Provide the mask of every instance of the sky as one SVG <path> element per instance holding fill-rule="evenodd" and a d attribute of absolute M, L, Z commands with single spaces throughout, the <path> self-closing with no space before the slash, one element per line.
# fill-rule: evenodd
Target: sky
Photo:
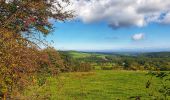
<path fill-rule="evenodd" d="M 46 39 L 50 41 L 53 41 L 52 45 L 59 50 L 68 50 L 91 51 L 138 51 L 142 52 L 147 51 L 170 51 L 170 0 L 71 0 L 71 5 L 66 8 L 66 10 L 74 10 L 74 14 L 77 16 L 74 19 L 63 22 L 57 21 L 51 21 L 54 25 L 54 31 Z"/>

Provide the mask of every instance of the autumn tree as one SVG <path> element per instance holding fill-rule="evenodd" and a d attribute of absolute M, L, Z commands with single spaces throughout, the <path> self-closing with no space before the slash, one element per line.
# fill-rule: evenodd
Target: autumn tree
<path fill-rule="evenodd" d="M 15 87 L 24 86 L 24 83 L 27 83 L 27 76 L 31 76 L 31 74 L 35 72 L 39 66 L 40 54 L 39 52 L 40 48 L 38 43 L 43 43 L 43 40 L 39 37 L 48 35 L 52 29 L 52 25 L 49 21 L 49 19 L 53 19 L 63 21 L 69 19 L 73 17 L 72 12 L 65 9 L 70 3 L 68 0 L 0 0 L 0 98 L 6 99 L 10 99 L 11 97 L 10 93 L 12 92 Z"/>

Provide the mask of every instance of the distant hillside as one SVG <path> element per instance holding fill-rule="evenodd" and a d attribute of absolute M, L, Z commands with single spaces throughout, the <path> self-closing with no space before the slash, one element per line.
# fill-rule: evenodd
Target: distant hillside
<path fill-rule="evenodd" d="M 94 56 L 97 57 L 101 58 L 109 55 L 113 55 L 112 54 L 104 53 L 90 52 L 86 52 L 74 51 L 58 51 L 64 53 L 65 53 L 74 58 L 85 58 Z"/>
<path fill-rule="evenodd" d="M 125 57 L 128 56 L 132 57 L 136 56 L 134 57 L 140 57 L 155 58 L 166 58 L 170 57 L 170 52 L 154 52 L 148 53 L 132 52 L 89 52 L 73 51 L 58 51 L 66 54 L 67 54 L 72 57 L 75 58 L 87 58 L 96 56 L 94 57 L 98 58 L 102 58 L 110 56 L 113 57 L 123 57 L 121 56 Z"/>
<path fill-rule="evenodd" d="M 95 52 L 87 52 L 73 51 L 59 51 L 59 52 L 68 56 L 72 58 L 80 61 L 91 62 L 98 62 L 109 61 L 111 57 L 112 58 L 116 59 L 120 56 L 116 55 L 115 55 L 111 53 L 103 53 L 99 52 L 101 53 Z"/>
<path fill-rule="evenodd" d="M 170 52 L 155 52 L 151 53 L 144 53 L 139 55 L 139 56 L 153 58 L 169 58 L 170 56 Z"/>
<path fill-rule="evenodd" d="M 66 58 L 65 61 L 68 62 L 70 61 L 67 58 L 72 59 L 73 61 L 90 63 L 94 68 L 99 69 L 108 69 L 110 68 L 115 69 L 115 68 L 117 69 L 134 70 L 145 70 L 143 69 L 150 70 L 158 70 L 156 69 L 163 70 L 170 70 L 170 52 L 161 52 L 143 53 L 135 53 L 129 52 L 131 53 L 126 52 L 120 53 L 95 52 L 89 52 L 71 51 L 60 51 L 58 52 L 62 55 L 68 56 L 64 58 Z M 104 68 L 107 67 L 109 67 L 108 68 Z"/>

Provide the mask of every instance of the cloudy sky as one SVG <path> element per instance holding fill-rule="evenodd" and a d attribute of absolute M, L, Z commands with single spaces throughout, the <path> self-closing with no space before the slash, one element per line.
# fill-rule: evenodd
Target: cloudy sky
<path fill-rule="evenodd" d="M 53 22 L 55 27 L 55 31 L 48 38 L 48 40 L 52 40 L 54 41 L 53 45 L 58 49 L 63 50 L 107 50 L 124 51 L 128 50 L 139 51 L 156 51 L 170 50 L 170 0 L 71 0 L 71 6 L 66 9 L 71 9 L 75 11 L 76 16 L 73 20 L 64 22 Z"/>

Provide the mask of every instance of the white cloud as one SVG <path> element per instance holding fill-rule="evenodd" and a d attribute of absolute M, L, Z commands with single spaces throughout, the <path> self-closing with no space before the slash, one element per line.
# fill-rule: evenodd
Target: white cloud
<path fill-rule="evenodd" d="M 166 14 L 162 20 L 159 21 L 161 22 L 159 23 L 168 24 L 170 23 L 170 12 Z"/>
<path fill-rule="evenodd" d="M 137 33 L 139 34 L 134 34 L 132 37 L 132 39 L 136 41 L 143 40 L 144 38 L 144 33 Z"/>
<path fill-rule="evenodd" d="M 162 18 L 162 13 L 169 12 L 170 10 L 170 0 L 72 0 L 73 4 L 72 8 L 74 9 L 78 19 L 79 19 L 86 23 L 89 23 L 101 21 L 105 21 L 110 26 L 113 28 L 127 27 L 134 26 L 142 27 L 152 22 L 166 23 L 170 24 L 170 17 L 168 16 L 163 17 L 165 18 L 160 19 L 161 16 Z"/>

